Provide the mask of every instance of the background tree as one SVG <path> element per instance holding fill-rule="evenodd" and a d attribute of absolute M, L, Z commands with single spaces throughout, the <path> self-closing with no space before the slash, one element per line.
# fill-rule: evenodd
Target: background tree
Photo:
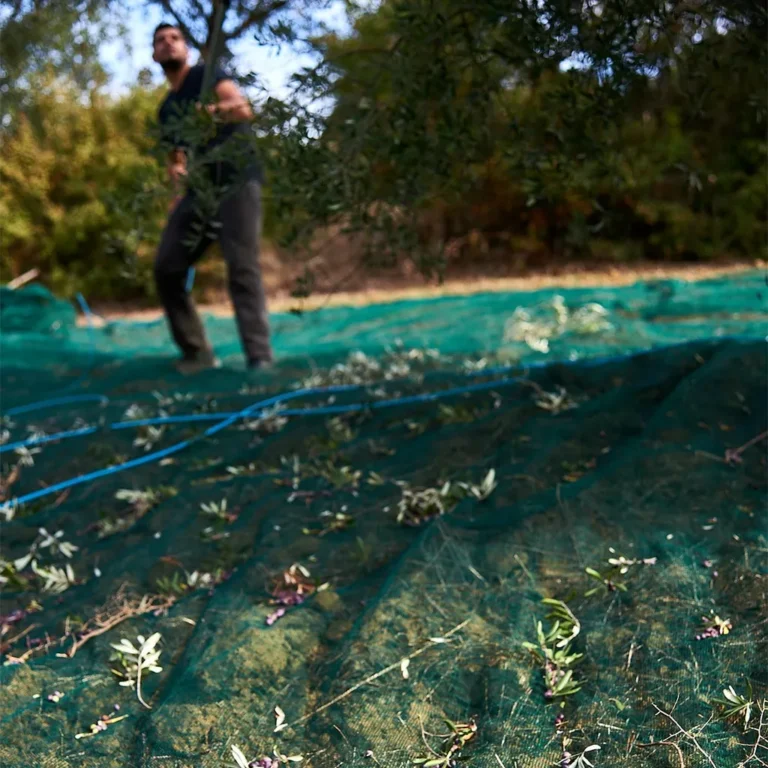
<path fill-rule="evenodd" d="M 55 0 L 0 0 L 0 130 L 12 129 L 13 119 L 22 111 L 34 122 L 38 118 L 29 111 L 33 107 L 35 92 L 60 77 L 75 83 L 81 91 L 104 85 L 108 79 L 98 56 L 99 45 L 123 32 L 121 13 L 117 5 L 110 0 L 72 0 L 66 3 Z"/>
<path fill-rule="evenodd" d="M 73 83 L 52 82 L 36 93 L 32 103 L 37 125 L 23 114 L 18 119 L 12 136 L 5 139 L 0 161 L 0 277 L 5 281 L 33 267 L 40 268 L 48 284 L 68 296 L 79 290 L 104 299 L 144 294 L 151 289 L 150 271 L 152 243 L 156 242 L 167 204 L 162 167 L 153 155 L 153 141 L 144 124 L 156 110 L 160 93 L 137 86 L 124 96 L 115 99 L 93 90 L 86 98 Z M 138 260 L 144 271 L 136 275 L 134 255 L 148 257 Z"/>
<path fill-rule="evenodd" d="M 766 9 L 742 2 L 668 2 L 633 0 L 627 3 L 491 1 L 470 6 L 457 0 L 388 0 L 371 13 L 358 13 L 351 38 L 327 35 L 315 41 L 323 62 L 295 78 L 304 99 L 274 106 L 275 127 L 282 140 L 276 197 L 289 203 L 277 211 L 296 223 L 295 210 L 304 208 L 303 227 L 290 229 L 291 238 L 311 233 L 316 225 L 342 218 L 349 229 L 373 234 L 373 253 L 394 257 L 407 249 L 420 256 L 426 269 L 445 265 L 434 252 L 424 263 L 423 222 L 442 218 L 430 228 L 432 244 L 443 246 L 484 227 L 494 234 L 517 237 L 517 245 L 532 241 L 549 253 L 595 255 L 601 239 L 623 239 L 618 248 L 623 255 L 678 258 L 759 253 L 765 232 L 765 190 L 760 178 L 765 168 Z M 323 98 L 331 99 L 335 107 L 330 115 L 302 112 L 302 104 Z M 286 181 L 300 176 L 301 197 L 291 194 Z M 750 199 L 745 216 L 731 206 Z M 488 237 L 479 238 L 486 251 Z"/>
<path fill-rule="evenodd" d="M 217 52 L 225 59 L 231 57 L 231 43 L 250 36 L 264 43 L 273 43 L 281 41 L 296 41 L 300 29 L 312 24 L 313 13 L 330 5 L 330 0 L 148 0 L 148 4 L 159 6 L 167 15 L 169 20 L 182 30 L 190 45 L 201 52 L 205 59 L 211 50 L 218 11 L 223 19 Z"/>

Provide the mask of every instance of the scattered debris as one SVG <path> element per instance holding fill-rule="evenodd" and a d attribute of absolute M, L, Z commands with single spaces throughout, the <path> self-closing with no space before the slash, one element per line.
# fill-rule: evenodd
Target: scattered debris
<path fill-rule="evenodd" d="M 444 722 L 449 726 L 451 732 L 444 740 L 439 753 L 429 748 L 432 755 L 413 760 L 413 764 L 426 768 L 448 768 L 457 764 L 456 761 L 467 744 L 476 736 L 477 726 L 473 719 L 465 723 L 455 723 L 445 718 Z"/>
<path fill-rule="evenodd" d="M 34 460 L 34 456 L 41 453 L 42 448 L 31 448 L 24 446 L 22 446 L 15 449 L 14 452 L 18 458 L 18 466 L 25 467 L 33 467 L 35 462 Z"/>
<path fill-rule="evenodd" d="M 244 420 L 241 429 L 250 430 L 262 434 L 275 434 L 282 430 L 288 422 L 288 417 L 281 415 L 281 411 L 285 408 L 283 404 L 279 403 L 270 408 L 266 408 L 260 412 L 256 418 L 249 418 Z"/>
<path fill-rule="evenodd" d="M 40 566 L 33 559 L 30 566 L 35 574 L 45 581 L 41 589 L 45 592 L 50 592 L 55 594 L 59 594 L 65 591 L 71 586 L 77 583 L 73 568 L 69 563 L 63 569 L 52 565 L 46 568 Z"/>
<path fill-rule="evenodd" d="M 614 329 L 607 317 L 609 313 L 603 306 L 595 302 L 589 303 L 572 311 L 566 306 L 564 297 L 557 295 L 549 302 L 538 306 L 530 310 L 518 307 L 506 322 L 503 339 L 505 343 L 514 342 L 524 342 L 530 349 L 545 354 L 550 351 L 550 342 L 568 333 L 583 336 L 609 332 Z"/>
<path fill-rule="evenodd" d="M 729 634 L 733 627 L 730 619 L 722 619 L 711 610 L 711 616 L 703 616 L 702 620 L 704 627 L 703 631 L 695 636 L 695 640 L 701 640 L 714 638 Z"/>
<path fill-rule="evenodd" d="M 178 492 L 175 488 L 164 486 L 156 488 L 148 488 L 144 490 L 122 489 L 115 492 L 115 498 L 129 503 L 129 510 L 115 517 L 106 517 L 93 524 L 88 530 L 96 530 L 99 539 L 104 538 L 129 530 L 134 524 L 165 499 L 175 496 Z"/>
<path fill-rule="evenodd" d="M 482 502 L 491 495 L 497 486 L 495 475 L 495 470 L 491 469 L 486 475 L 482 483 L 478 485 L 462 482 L 446 482 L 439 488 L 428 488 L 420 490 L 413 490 L 406 482 L 397 482 L 402 490 L 402 496 L 398 503 L 397 523 L 408 526 L 418 526 L 453 509 L 462 500 L 470 496 Z"/>
<path fill-rule="evenodd" d="M 286 716 L 284 712 L 279 706 L 275 706 L 274 711 L 275 716 L 276 720 L 274 731 L 276 733 L 282 730 L 287 727 L 285 723 L 286 719 Z"/>
<path fill-rule="evenodd" d="M 592 768 L 593 764 L 587 757 L 588 754 L 598 751 L 601 747 L 593 744 L 587 747 L 580 753 L 574 756 L 564 748 L 562 758 L 559 764 L 561 768 Z M 570 739 L 563 739 L 566 741 L 570 742 Z"/>
<path fill-rule="evenodd" d="M 134 447 L 140 447 L 146 452 L 150 451 L 161 439 L 166 429 L 162 426 L 156 426 L 149 425 L 141 427 L 137 436 L 133 442 Z"/>
<path fill-rule="evenodd" d="M 227 580 L 231 575 L 231 571 L 220 568 L 213 572 L 195 571 L 191 572 L 183 571 L 184 575 L 183 580 L 179 572 L 175 572 L 171 577 L 161 577 L 156 580 L 157 588 L 161 594 L 180 596 L 199 589 L 207 589 L 210 593 L 217 586 Z"/>
<path fill-rule="evenodd" d="M 81 625 L 80 629 L 73 637 L 73 643 L 65 656 L 72 658 L 79 649 L 94 637 L 101 635 L 128 619 L 134 618 L 149 613 L 158 616 L 168 610 L 175 601 L 176 597 L 159 595 L 144 595 L 140 597 L 130 595 L 123 584 L 103 608 L 97 611 L 93 617 Z"/>
<path fill-rule="evenodd" d="M 102 715 L 97 722 L 91 725 L 89 732 L 75 734 L 75 739 L 79 739 L 91 737 L 99 734 L 99 733 L 107 730 L 108 726 L 127 718 L 129 715 L 123 715 L 115 717 L 108 715 Z"/>
<path fill-rule="evenodd" d="M 572 695 L 580 691 L 581 685 L 573 679 L 573 668 L 584 656 L 580 653 L 571 653 L 572 645 L 581 628 L 579 621 L 564 602 L 552 599 L 543 599 L 543 603 L 552 609 L 546 618 L 553 619 L 552 625 L 545 634 L 541 620 L 536 622 L 537 644 L 523 641 L 522 646 L 531 652 L 542 663 L 545 686 L 544 696 L 546 700 Z"/>
<path fill-rule="evenodd" d="M 200 504 L 200 508 L 201 512 L 222 522 L 227 523 L 233 523 L 237 518 L 240 510 L 228 511 L 227 506 L 228 503 L 226 498 L 222 498 L 220 502 L 209 502 Z"/>
<path fill-rule="evenodd" d="M 764 431 L 756 436 L 743 445 L 735 449 L 730 449 L 726 450 L 724 458 L 725 462 L 729 464 L 739 464 L 743 462 L 742 455 L 744 452 L 754 445 L 768 438 L 768 431 Z"/>
<path fill-rule="evenodd" d="M 732 686 L 724 689 L 722 698 L 711 698 L 712 703 L 717 704 L 725 708 L 723 715 L 725 717 L 743 717 L 744 721 L 744 727 L 746 728 L 751 718 L 755 704 L 753 700 L 753 695 L 751 684 L 747 680 L 747 697 L 738 694 Z"/>
<path fill-rule="evenodd" d="M 600 582 L 607 592 L 622 591 L 627 591 L 627 585 L 618 578 L 623 577 L 633 568 L 637 566 L 653 566 L 657 564 L 657 557 L 643 558 L 627 558 L 622 555 L 617 556 L 614 549 L 610 547 L 609 552 L 614 556 L 607 559 L 608 568 L 600 572 L 590 567 L 585 568 L 586 575 Z M 585 597 L 589 597 L 600 591 L 602 587 L 595 587 L 585 592 Z"/>
<path fill-rule="evenodd" d="M 334 513 L 327 509 L 319 515 L 322 522 L 322 528 L 316 529 L 305 528 L 301 530 L 304 535 L 316 535 L 321 537 L 328 534 L 348 529 L 353 526 L 355 521 L 353 517 L 343 512 L 338 512 Z"/>
<path fill-rule="evenodd" d="M 160 673 L 163 669 L 158 664 L 161 651 L 156 647 L 162 636 L 157 632 L 145 639 L 141 634 L 137 638 L 138 647 L 134 646 L 130 641 L 124 638 L 117 644 L 110 645 L 117 652 L 111 656 L 109 660 L 118 660 L 122 666 L 121 670 L 112 669 L 113 673 L 119 677 L 123 678 L 119 685 L 135 687 L 139 702 L 147 708 L 151 708 L 143 699 L 141 689 L 141 680 L 142 672 Z"/>
<path fill-rule="evenodd" d="M 319 588 L 311 579 L 310 572 L 302 565 L 295 563 L 274 580 L 270 592 L 272 596 L 271 604 L 281 606 L 266 618 L 267 625 L 271 626 L 278 620 L 284 616 L 288 608 L 301 604 L 311 595 L 327 586 L 322 584 Z"/>
<path fill-rule="evenodd" d="M 313 388 L 336 385 L 356 385 L 360 386 L 387 381 L 394 381 L 407 378 L 411 380 L 418 381 L 428 367 L 433 367 L 441 360 L 439 351 L 431 349 L 406 349 L 400 344 L 388 350 L 379 358 L 373 358 L 360 351 L 350 353 L 345 363 L 339 363 L 323 373 L 319 371 L 304 379 L 296 388 Z"/>
<path fill-rule="evenodd" d="M 302 761 L 304 756 L 298 755 L 288 756 L 281 754 L 275 747 L 272 757 L 267 756 L 250 761 L 246 758 L 244 754 L 237 746 L 233 745 L 231 748 L 233 758 L 239 768 L 279 768 L 279 766 Z"/>

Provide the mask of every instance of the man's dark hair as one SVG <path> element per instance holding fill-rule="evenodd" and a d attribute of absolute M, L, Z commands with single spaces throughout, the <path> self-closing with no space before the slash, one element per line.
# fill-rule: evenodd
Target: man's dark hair
<path fill-rule="evenodd" d="M 183 32 L 177 25 L 165 22 L 158 25 L 154 30 L 152 40 L 154 45 L 155 38 L 158 32 L 162 30 L 167 28 L 176 29 L 181 34 L 182 38 L 186 39 Z"/>

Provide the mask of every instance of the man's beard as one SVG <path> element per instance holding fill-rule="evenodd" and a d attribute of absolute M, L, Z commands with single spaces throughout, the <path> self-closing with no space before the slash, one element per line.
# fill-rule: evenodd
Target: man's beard
<path fill-rule="evenodd" d="M 180 71 L 184 64 L 184 61 L 180 59 L 170 59 L 163 62 L 160 62 L 161 66 L 166 74 L 172 74 Z"/>

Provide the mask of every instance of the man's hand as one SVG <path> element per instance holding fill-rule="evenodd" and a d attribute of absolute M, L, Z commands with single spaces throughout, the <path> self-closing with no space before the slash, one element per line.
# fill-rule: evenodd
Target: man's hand
<path fill-rule="evenodd" d="M 181 150 L 177 149 L 170 152 L 168 159 L 167 171 L 172 187 L 174 196 L 169 207 L 169 212 L 173 210 L 183 196 L 183 181 L 187 174 L 186 161 L 185 153 Z"/>
<path fill-rule="evenodd" d="M 178 189 L 187 173 L 186 168 L 186 164 L 182 162 L 173 162 L 168 165 L 168 175 L 175 189 Z"/>
<path fill-rule="evenodd" d="M 228 122 L 246 122 L 252 120 L 254 116 L 250 104 L 236 84 L 231 80 L 223 80 L 216 84 L 214 91 L 217 101 L 206 105 L 196 102 L 197 111 L 205 110 L 215 121 Z"/>
<path fill-rule="evenodd" d="M 210 116 L 215 118 L 217 114 L 220 110 L 220 105 L 215 103 L 211 103 L 204 105 L 200 102 L 196 102 L 196 109 L 199 111 L 205 110 Z"/>

